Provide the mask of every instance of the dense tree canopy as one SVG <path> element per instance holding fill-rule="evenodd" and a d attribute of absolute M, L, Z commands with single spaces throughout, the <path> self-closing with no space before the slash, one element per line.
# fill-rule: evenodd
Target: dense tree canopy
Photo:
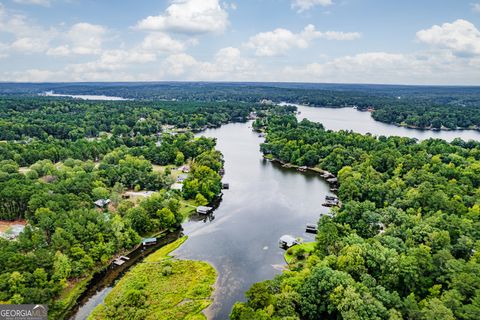
<path fill-rule="evenodd" d="M 222 154 L 215 150 L 215 139 L 194 136 L 191 131 L 231 121 L 244 121 L 253 109 L 249 104 L 215 104 L 162 102 L 154 103 L 145 102 L 139 103 L 84 102 L 68 100 L 18 98 L 0 99 L 0 141 L 0 172 L 0 220 L 16 221 L 26 224 L 24 231 L 14 240 L 0 239 L 0 302 L 15 303 L 48 303 L 53 311 L 60 308 L 53 302 L 66 287 L 108 265 L 114 256 L 129 250 L 140 244 L 141 236 L 179 228 L 186 214 L 181 210 L 182 202 L 191 199 L 205 205 L 220 193 L 221 184 L 219 172 L 223 165 Z M 170 171 L 188 163 L 192 167 L 183 193 L 169 189 L 175 178 Z M 149 191 L 148 195 L 138 200 L 128 199 L 124 191 Z M 111 201 L 99 207 L 93 202 L 107 199 Z"/>
<path fill-rule="evenodd" d="M 263 152 L 283 161 L 300 165 L 317 166 L 338 175 L 340 184 L 339 196 L 344 205 L 339 209 L 334 209 L 333 217 L 323 216 L 319 221 L 315 253 L 305 261 L 299 260 L 286 272 L 274 279 L 253 286 L 247 293 L 247 302 L 236 304 L 231 315 L 233 319 L 478 319 L 480 315 L 480 267 L 478 251 L 480 247 L 480 144 L 475 142 L 428 140 L 419 143 L 412 139 L 393 137 L 376 137 L 348 132 L 333 132 L 324 130 L 322 126 L 305 120 L 298 123 L 294 116 L 270 116 L 264 122 L 268 133 L 266 141 L 261 147 Z"/>

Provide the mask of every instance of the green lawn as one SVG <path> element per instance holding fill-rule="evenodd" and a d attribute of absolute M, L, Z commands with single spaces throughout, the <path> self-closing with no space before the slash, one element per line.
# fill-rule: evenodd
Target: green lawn
<path fill-rule="evenodd" d="M 284 255 L 285 261 L 289 264 L 295 263 L 297 260 L 296 256 L 299 250 L 303 249 L 305 253 L 305 257 L 306 257 L 315 250 L 315 242 L 308 242 L 297 245 L 296 245 L 287 250 Z"/>
<path fill-rule="evenodd" d="M 202 311 L 212 303 L 211 296 L 213 292 L 213 286 L 217 276 L 214 268 L 205 262 L 184 260 L 178 260 L 168 255 L 187 239 L 184 237 L 171 244 L 160 249 L 148 257 L 141 263 L 136 266 L 123 277 L 105 299 L 105 304 L 97 307 L 89 317 L 89 320 L 112 319 L 157 319 L 162 320 L 173 319 L 205 319 Z"/>

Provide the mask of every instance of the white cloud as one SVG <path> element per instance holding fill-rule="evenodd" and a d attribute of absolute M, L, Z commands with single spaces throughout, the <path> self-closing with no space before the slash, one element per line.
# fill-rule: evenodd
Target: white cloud
<path fill-rule="evenodd" d="M 21 4 L 27 4 L 45 6 L 47 7 L 51 5 L 51 1 L 49 0 L 14 0 L 14 2 Z"/>
<path fill-rule="evenodd" d="M 477 13 L 480 13 L 480 3 L 472 3 L 471 6 L 472 6 L 472 10 Z"/>
<path fill-rule="evenodd" d="M 2 55 L 8 55 L 10 51 L 15 51 L 16 53 L 29 54 L 41 52 L 47 49 L 51 40 L 59 34 L 54 28 L 47 29 L 37 25 L 25 16 L 20 14 L 15 14 L 8 10 L 0 3 L 0 32 L 2 32 L 13 36 L 13 40 L 8 43 L 4 43 L 4 46 Z"/>
<path fill-rule="evenodd" d="M 173 0 L 172 4 L 167 8 L 163 14 L 155 16 L 150 16 L 138 22 L 136 28 L 142 30 L 168 31 L 187 34 L 197 34 L 222 32 L 228 27 L 228 14 L 220 4 L 218 0 Z"/>
<path fill-rule="evenodd" d="M 287 29 L 279 28 L 272 31 L 260 33 L 250 38 L 246 45 L 249 48 L 254 49 L 257 56 L 268 56 L 268 57 L 281 55 L 292 48 L 298 48 L 303 49 L 308 48 L 310 44 L 314 39 L 323 38 L 329 40 L 353 40 L 361 37 L 360 33 L 354 32 L 348 32 L 348 33 L 333 31 L 321 32 L 316 30 L 314 25 L 307 25 L 300 33 L 296 34 Z"/>
<path fill-rule="evenodd" d="M 285 67 L 281 73 L 276 75 L 276 79 L 283 81 L 290 79 L 294 81 L 353 83 L 413 84 L 459 84 L 478 85 L 480 78 L 480 59 L 461 59 L 448 52 L 428 52 L 412 54 L 402 54 L 382 52 L 368 52 L 349 56 L 336 58 L 324 63 L 314 63 L 308 64 L 303 67 Z"/>
<path fill-rule="evenodd" d="M 458 19 L 452 23 L 445 23 L 440 26 L 435 25 L 428 29 L 418 31 L 416 35 L 418 40 L 422 42 L 439 48 L 448 49 L 459 56 L 480 55 L 480 31 L 470 22 L 462 19 Z"/>
<path fill-rule="evenodd" d="M 26 16 L 19 14 L 14 14 L 8 10 L 0 3 L 0 32 L 3 32 L 11 34 L 19 38 L 22 37 L 34 37 L 36 38 L 41 37 L 45 39 L 47 37 L 51 37 L 55 31 L 52 29 L 45 29 L 28 20 Z"/>
<path fill-rule="evenodd" d="M 8 56 L 7 52 L 8 48 L 8 46 L 0 42 L 0 59 L 4 58 Z"/>
<path fill-rule="evenodd" d="M 302 12 L 310 9 L 318 5 L 326 7 L 327 6 L 329 6 L 333 4 L 332 0 L 292 0 L 291 6 L 299 12 Z"/>
<path fill-rule="evenodd" d="M 46 51 L 46 54 L 50 56 L 67 56 L 71 54 L 71 51 L 68 45 L 61 45 L 56 47 L 50 48 Z"/>
<path fill-rule="evenodd" d="M 84 55 L 98 54 L 101 53 L 102 46 L 105 36 L 107 32 L 103 26 L 82 22 L 76 24 L 71 27 L 67 34 L 68 39 L 72 45 L 71 48 L 71 52 L 75 54 Z"/>
<path fill-rule="evenodd" d="M 44 42 L 44 39 L 38 38 L 24 37 L 26 38 L 20 38 L 16 40 L 10 45 L 10 49 L 14 50 L 28 54 L 36 53 L 45 51 L 48 47 L 48 44 Z"/>
<path fill-rule="evenodd" d="M 412 84 L 438 84 L 449 85 L 454 84 L 477 85 L 480 81 L 480 56 L 469 59 L 459 58 L 448 51 L 405 54 L 382 52 L 369 52 L 331 59 L 322 63 L 316 62 L 298 66 L 277 67 L 270 69 L 242 56 L 241 52 L 238 48 L 228 47 L 218 51 L 210 61 L 201 61 L 185 53 L 176 53 L 167 57 L 159 64 L 148 64 L 155 61 L 155 57 L 136 52 L 117 50 L 103 55 L 97 61 L 81 64 L 70 65 L 60 71 L 42 70 L 37 69 L 0 74 L 1 80 L 30 81 L 148 81 L 171 80 L 263 81 L 363 83 Z M 138 63 L 144 63 L 148 71 L 141 73 L 138 68 Z"/>
<path fill-rule="evenodd" d="M 258 77 L 261 71 L 258 65 L 253 61 L 242 56 L 241 52 L 238 48 L 230 47 L 220 49 L 214 56 L 211 62 L 203 61 L 199 61 L 190 55 L 184 53 L 172 55 L 167 58 L 162 65 L 163 73 L 170 79 L 195 80 L 245 80 L 252 79 L 256 76 Z"/>
<path fill-rule="evenodd" d="M 200 63 L 193 57 L 185 53 L 181 53 L 179 54 L 171 55 L 167 57 L 163 64 L 168 73 L 176 77 L 179 76 L 185 75 L 187 71 L 196 66 Z"/>
<path fill-rule="evenodd" d="M 85 72 L 90 74 L 99 72 L 123 70 L 128 68 L 129 66 L 137 64 L 143 64 L 156 61 L 156 55 L 152 53 L 132 50 L 129 51 L 125 50 L 105 50 L 97 60 L 91 62 L 67 65 L 66 70 L 74 74 L 80 74 Z"/>
<path fill-rule="evenodd" d="M 160 32 L 155 32 L 147 35 L 144 39 L 141 45 L 142 49 L 149 51 L 172 52 L 180 52 L 185 50 L 186 45 L 183 43 L 172 38 L 167 34 Z"/>

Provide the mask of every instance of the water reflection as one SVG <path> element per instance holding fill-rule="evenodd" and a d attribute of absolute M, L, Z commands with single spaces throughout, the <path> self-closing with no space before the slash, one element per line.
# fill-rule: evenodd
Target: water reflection
<path fill-rule="evenodd" d="M 300 174 L 293 169 L 285 169 L 277 164 L 265 161 L 261 156 L 259 145 L 263 140 L 250 130 L 249 124 L 230 124 L 219 128 L 206 131 L 202 135 L 217 138 L 217 147 L 224 154 L 226 170 L 224 181 L 230 183 L 230 190 L 225 190 L 221 206 L 214 212 L 215 219 L 206 223 L 190 221 L 184 225 L 185 232 L 190 238 L 175 254 L 182 258 L 208 261 L 218 270 L 219 276 L 214 304 L 206 311 L 210 319 L 227 319 L 234 301 L 244 300 L 244 293 L 253 283 L 272 278 L 284 268 L 283 251 L 278 246 L 278 239 L 284 234 L 290 234 L 301 237 L 308 241 L 314 240 L 314 235 L 305 233 L 305 224 L 317 221 L 321 212 L 328 212 L 328 209 L 321 206 L 326 194 L 330 194 L 328 185 L 318 176 L 310 173 Z"/>
<path fill-rule="evenodd" d="M 313 121 L 322 123 L 326 129 L 335 131 L 344 130 L 350 130 L 363 134 L 370 133 L 375 135 L 394 136 L 403 136 L 423 140 L 431 138 L 443 139 L 450 142 L 456 138 L 460 138 L 464 140 L 480 140 L 480 131 L 474 130 L 463 130 L 439 131 L 412 129 L 383 123 L 374 120 L 369 112 L 361 112 L 352 108 L 318 108 L 296 105 L 300 114 L 296 117 L 300 120 L 306 118 Z"/>

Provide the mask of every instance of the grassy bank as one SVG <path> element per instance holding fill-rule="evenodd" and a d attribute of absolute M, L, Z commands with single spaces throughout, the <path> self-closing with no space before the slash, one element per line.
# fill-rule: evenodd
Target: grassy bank
<path fill-rule="evenodd" d="M 185 237 L 160 249 L 152 254 L 126 274 L 118 283 L 106 298 L 104 304 L 97 307 L 90 316 L 88 320 L 114 319 L 205 319 L 202 311 L 211 304 L 211 297 L 216 277 L 216 270 L 206 262 L 183 260 L 178 260 L 168 255 L 186 240 Z"/>
<path fill-rule="evenodd" d="M 49 319 L 64 319 L 70 311 L 75 305 L 77 301 L 82 294 L 86 289 L 93 276 L 90 275 L 85 278 L 75 282 L 70 283 L 64 290 L 59 297 L 50 308 L 49 313 Z"/>
<path fill-rule="evenodd" d="M 315 242 L 307 242 L 297 245 L 296 245 L 288 249 L 284 254 L 285 261 L 289 264 L 293 264 L 300 260 L 305 260 L 315 249 Z"/>

